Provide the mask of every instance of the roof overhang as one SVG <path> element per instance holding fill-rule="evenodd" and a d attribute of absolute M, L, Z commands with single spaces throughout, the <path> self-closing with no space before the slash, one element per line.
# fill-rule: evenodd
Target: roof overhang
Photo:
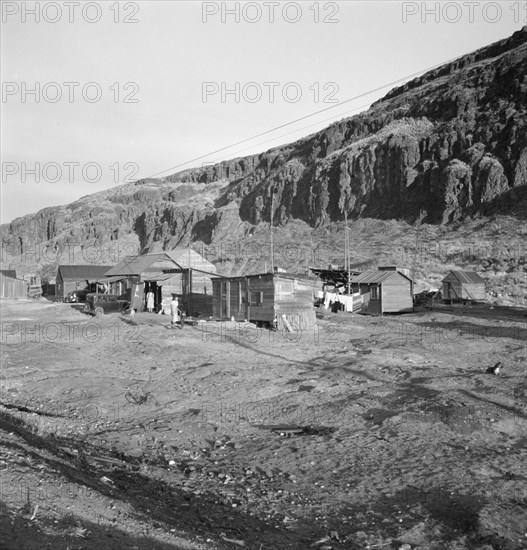
<path fill-rule="evenodd" d="M 105 284 L 120 281 L 125 279 L 128 277 L 122 276 L 111 276 L 113 277 L 100 278 L 92 282 L 96 282 L 101 284 Z"/>
<path fill-rule="evenodd" d="M 145 282 L 153 282 L 164 281 L 172 278 L 177 273 L 168 273 L 170 274 L 154 275 L 156 274 L 143 276 L 142 275 L 141 280 Z"/>

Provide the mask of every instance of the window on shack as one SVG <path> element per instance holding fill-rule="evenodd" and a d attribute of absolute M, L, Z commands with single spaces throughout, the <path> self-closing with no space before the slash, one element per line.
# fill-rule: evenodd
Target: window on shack
<path fill-rule="evenodd" d="M 379 298 L 379 287 L 377 286 L 372 286 L 371 291 L 371 299 L 374 300 L 378 300 Z"/>
<path fill-rule="evenodd" d="M 250 291 L 249 296 L 249 304 L 252 306 L 262 306 L 263 304 L 263 292 Z"/>

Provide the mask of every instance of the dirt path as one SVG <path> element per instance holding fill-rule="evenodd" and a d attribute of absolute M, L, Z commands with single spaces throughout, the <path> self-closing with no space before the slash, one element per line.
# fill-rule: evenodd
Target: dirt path
<path fill-rule="evenodd" d="M 169 329 L 166 316 L 137 314 L 135 324 L 114 314 L 93 320 L 68 305 L 42 302 L 3 302 L 1 404 L 2 548 L 27 548 L 237 548 L 241 543 L 254 550 L 290 548 L 398 548 L 406 544 L 418 549 L 527 549 L 527 481 L 525 473 L 527 430 L 527 327 L 524 312 L 501 308 L 451 308 L 383 318 L 343 315 L 324 317 L 314 329 L 293 335 L 260 331 L 232 323 L 203 323 L 180 330 Z M 501 377 L 486 375 L 485 368 L 500 359 L 506 366 Z"/>

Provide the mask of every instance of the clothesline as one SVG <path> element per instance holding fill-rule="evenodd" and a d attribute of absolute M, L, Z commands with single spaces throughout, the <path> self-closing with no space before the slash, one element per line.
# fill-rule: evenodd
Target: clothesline
<path fill-rule="evenodd" d="M 335 304 L 341 304 L 341 309 L 347 312 L 353 312 L 353 308 L 354 298 L 356 302 L 360 297 L 360 293 L 356 293 L 351 295 L 347 295 L 336 293 L 324 292 L 322 297 L 324 301 L 324 309 L 327 310 L 331 308 Z"/>

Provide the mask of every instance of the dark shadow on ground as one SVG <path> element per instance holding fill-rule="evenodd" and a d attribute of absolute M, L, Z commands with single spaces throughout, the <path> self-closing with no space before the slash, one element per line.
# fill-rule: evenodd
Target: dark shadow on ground
<path fill-rule="evenodd" d="M 520 419 L 527 420 L 527 414 L 518 407 L 506 405 L 497 401 L 484 397 L 478 393 L 474 393 L 468 390 L 459 390 L 462 394 L 481 402 L 492 405 L 514 415 L 515 418 Z M 523 422 L 526 427 L 527 427 L 527 423 Z"/>
<path fill-rule="evenodd" d="M 471 317 L 484 320 L 499 320 L 511 322 L 527 323 L 527 308 L 523 307 L 516 308 L 507 306 L 493 306 L 493 310 L 489 309 L 491 304 L 477 305 L 466 305 L 456 304 L 450 305 L 438 304 L 429 308 L 416 308 L 413 314 L 407 316 L 410 318 L 419 318 L 442 314 L 447 314 L 462 317 Z"/>
<path fill-rule="evenodd" d="M 109 550 L 137 548 L 141 550 L 187 550 L 188 546 L 168 544 L 147 536 L 134 537 L 116 527 L 104 526 L 71 515 L 63 522 L 56 524 L 52 520 L 42 521 L 38 517 L 33 521 L 23 517 L 17 511 L 9 510 L 5 504 L 0 501 L 0 547 L 4 550 L 41 550 L 45 548 L 53 548 L 53 550 L 70 550 L 74 548 L 82 548 L 86 550 Z M 73 531 L 78 525 L 87 530 L 86 537 L 73 536 Z M 53 531 L 57 534 L 49 534 Z"/>
<path fill-rule="evenodd" d="M 488 326 L 472 323 L 461 319 L 459 320 L 444 322 L 430 321 L 419 323 L 414 323 L 408 324 L 402 327 L 401 338 L 410 343 L 453 343 L 466 340 L 487 339 L 487 341 L 497 343 L 502 339 L 509 339 L 521 341 L 527 343 L 527 324 L 516 324 L 512 326 Z"/>
<path fill-rule="evenodd" d="M 229 508 L 217 500 L 216 493 L 206 492 L 204 487 L 199 495 L 183 491 L 180 482 L 172 484 L 148 477 L 139 472 L 139 460 L 126 457 L 109 457 L 107 450 L 94 447 L 85 441 L 49 436 L 44 437 L 35 433 L 19 420 L 10 423 L 7 412 L 0 419 L 0 429 L 15 433 L 36 449 L 46 452 L 42 454 L 29 450 L 20 445 L 10 445 L 35 458 L 37 463 L 46 463 L 48 467 L 65 477 L 69 482 L 83 485 L 100 494 L 129 503 L 135 510 L 138 518 L 163 524 L 166 529 L 176 528 L 182 537 L 197 535 L 213 538 L 220 549 L 233 547 L 220 541 L 220 533 L 225 533 L 228 538 L 245 540 L 248 548 L 258 549 L 260 544 L 268 548 L 287 547 L 293 549 L 303 550 L 310 541 L 325 535 L 325 529 L 313 521 L 312 531 L 306 539 L 305 533 L 297 534 L 258 519 L 241 510 Z M 91 455 L 101 458 L 119 458 L 123 466 L 108 466 L 96 467 L 89 463 Z M 64 452 L 63 448 L 73 448 L 79 450 L 78 459 Z M 104 475 L 114 482 L 111 487 L 100 480 Z M 154 544 L 144 548 L 158 548 Z M 168 467 L 160 463 L 153 466 Z"/>

